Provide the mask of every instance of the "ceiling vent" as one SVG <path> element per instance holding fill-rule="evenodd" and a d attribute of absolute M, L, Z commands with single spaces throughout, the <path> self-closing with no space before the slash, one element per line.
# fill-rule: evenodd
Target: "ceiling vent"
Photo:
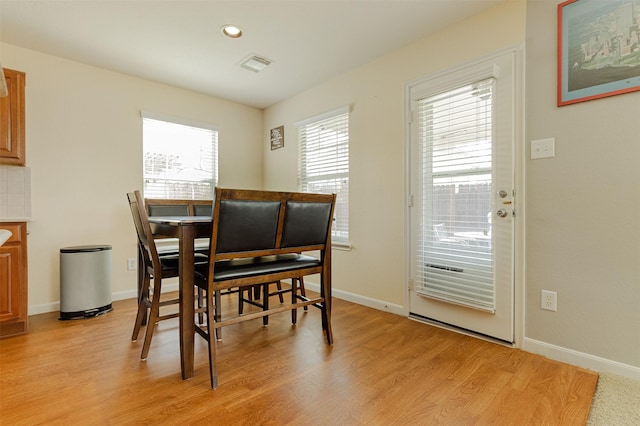
<path fill-rule="evenodd" d="M 259 72 L 268 66 L 272 63 L 272 61 L 263 57 L 258 56 L 254 54 L 252 54 L 240 62 L 241 67 L 253 72 Z"/>

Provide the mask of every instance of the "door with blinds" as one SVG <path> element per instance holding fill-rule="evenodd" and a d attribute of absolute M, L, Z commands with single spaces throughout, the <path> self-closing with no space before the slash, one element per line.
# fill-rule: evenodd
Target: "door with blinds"
<path fill-rule="evenodd" d="M 408 99 L 411 112 L 410 171 L 410 291 L 409 304 L 412 317 L 450 326 L 513 343 L 514 303 L 514 182 L 514 152 L 516 106 L 515 73 L 517 51 L 510 51 L 486 60 L 435 76 L 409 86 Z"/>

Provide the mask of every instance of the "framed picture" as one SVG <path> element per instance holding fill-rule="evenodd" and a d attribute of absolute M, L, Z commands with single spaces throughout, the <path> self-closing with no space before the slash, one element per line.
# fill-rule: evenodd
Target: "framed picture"
<path fill-rule="evenodd" d="M 284 126 L 280 126 L 270 130 L 271 150 L 282 148 L 284 145 Z"/>
<path fill-rule="evenodd" d="M 640 9 L 640 0 L 569 0 L 558 5 L 558 83 L 557 104 L 561 106 L 640 90 L 640 24 L 637 20 Z"/>

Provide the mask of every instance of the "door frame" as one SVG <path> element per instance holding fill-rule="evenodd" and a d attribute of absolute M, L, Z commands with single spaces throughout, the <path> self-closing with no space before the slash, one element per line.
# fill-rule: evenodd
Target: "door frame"
<path fill-rule="evenodd" d="M 463 67 L 471 66 L 489 60 L 494 57 L 508 53 L 515 53 L 514 87 L 515 99 L 514 123 L 516 140 L 514 142 L 514 182 L 516 195 L 514 199 L 514 259 L 513 263 L 514 271 L 514 299 L 513 303 L 514 317 L 514 341 L 512 347 L 521 348 L 523 344 L 525 322 L 524 318 L 525 286 L 525 198 L 525 161 L 526 157 L 525 130 L 525 81 L 524 77 L 525 65 L 525 45 L 521 43 L 448 68 L 438 72 L 430 73 L 404 84 L 404 130 L 405 208 L 404 219 L 405 225 L 404 268 L 404 276 L 405 290 L 403 294 L 403 314 L 409 318 L 410 302 L 410 293 L 412 289 L 410 265 L 411 247 L 411 215 L 410 211 L 412 203 L 411 172 L 411 123 L 412 123 L 410 94 L 413 87 L 433 78 L 449 74 Z M 457 332 L 483 338 L 480 335 L 451 327 L 441 326 Z"/>

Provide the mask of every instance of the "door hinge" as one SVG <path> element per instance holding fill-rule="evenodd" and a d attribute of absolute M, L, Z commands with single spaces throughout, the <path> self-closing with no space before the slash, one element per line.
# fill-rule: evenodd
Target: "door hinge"
<path fill-rule="evenodd" d="M 408 282 L 408 291 L 410 292 L 414 291 L 415 281 L 413 279 L 409 279 Z"/>
<path fill-rule="evenodd" d="M 413 207 L 414 201 L 413 195 L 410 195 L 408 201 L 408 207 Z"/>

